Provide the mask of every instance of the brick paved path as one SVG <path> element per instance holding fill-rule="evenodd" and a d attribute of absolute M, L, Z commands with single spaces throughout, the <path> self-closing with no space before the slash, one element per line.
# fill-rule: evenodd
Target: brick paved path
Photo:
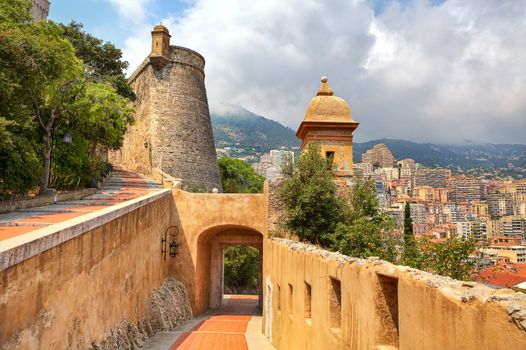
<path fill-rule="evenodd" d="M 253 315 L 257 315 L 257 296 L 248 296 L 236 295 L 230 297 L 226 305 L 220 309 L 212 316 L 196 325 L 189 331 L 182 333 L 174 344 L 170 348 L 170 350 L 209 350 L 213 349 L 220 350 L 248 350 L 248 346 L 245 337 L 248 323 Z"/>
<path fill-rule="evenodd" d="M 257 296 L 232 295 L 224 297 L 228 300 L 223 307 L 215 311 L 188 322 L 179 327 L 175 331 L 158 333 L 143 350 L 269 350 L 276 350 L 261 332 L 261 318 L 257 306 Z"/>

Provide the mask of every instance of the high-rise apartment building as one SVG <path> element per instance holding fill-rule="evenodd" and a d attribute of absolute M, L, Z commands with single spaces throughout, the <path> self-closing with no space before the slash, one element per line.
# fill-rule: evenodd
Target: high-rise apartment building
<path fill-rule="evenodd" d="M 426 221 L 426 209 L 425 205 L 416 203 L 410 203 L 410 216 L 414 224 L 424 224 Z"/>
<path fill-rule="evenodd" d="M 472 177 L 455 177 L 450 179 L 450 200 L 456 202 L 463 202 L 480 201 L 482 198 L 483 188 L 480 180 L 476 178 Z"/>
<path fill-rule="evenodd" d="M 32 5 L 31 14 L 35 22 L 36 21 L 46 20 L 49 14 L 50 2 L 47 0 L 32 0 Z"/>
<path fill-rule="evenodd" d="M 290 151 L 282 150 L 271 150 L 269 154 L 263 154 L 260 158 L 260 162 L 252 164 L 252 168 L 256 171 L 255 172 L 267 178 L 268 180 L 273 181 L 282 177 L 282 169 L 286 162 L 290 162 L 294 163 L 294 152 Z"/>
<path fill-rule="evenodd" d="M 443 212 L 445 216 L 448 223 L 455 223 L 459 222 L 464 221 L 466 220 L 466 216 L 462 209 L 459 205 L 453 203 L 449 203 L 444 206 L 444 208 Z"/>
<path fill-rule="evenodd" d="M 503 217 L 497 220 L 492 220 L 488 221 L 487 225 L 488 225 L 487 231 L 489 236 L 505 236 L 518 237 L 526 239 L 526 220 L 518 218 L 515 218 L 511 216 L 506 216 L 508 217 Z"/>
<path fill-rule="evenodd" d="M 423 168 L 415 170 L 413 181 L 413 188 L 417 186 L 430 186 L 436 188 L 446 188 L 448 184 L 448 180 L 451 174 L 451 171 L 446 169 L 435 169 Z"/>
<path fill-rule="evenodd" d="M 393 167 L 395 162 L 395 158 L 385 144 L 377 144 L 371 149 L 362 154 L 362 163 L 376 164 L 383 168 Z"/>
<path fill-rule="evenodd" d="M 512 194 L 508 193 L 493 192 L 488 194 L 488 200 L 487 198 L 488 206 L 489 213 L 492 218 L 496 218 L 504 216 L 508 216 L 513 215 L 513 209 Z"/>

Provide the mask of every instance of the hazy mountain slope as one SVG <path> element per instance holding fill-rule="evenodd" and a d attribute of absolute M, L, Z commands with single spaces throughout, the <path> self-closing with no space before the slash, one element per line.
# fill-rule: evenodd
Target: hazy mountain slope
<path fill-rule="evenodd" d="M 510 163 L 517 167 L 522 167 L 526 166 L 526 145 L 487 144 L 477 145 L 438 145 L 425 143 L 423 144 L 402 140 L 384 139 L 374 140 L 363 143 L 354 143 L 353 151 L 353 158 L 357 161 L 361 161 L 361 154 L 379 143 L 384 143 L 391 151 L 396 159 L 411 158 L 426 166 L 457 167 L 465 168 L 480 167 L 506 167 Z"/>
<path fill-rule="evenodd" d="M 253 149 L 257 152 L 265 152 L 282 147 L 289 148 L 300 145 L 295 136 L 295 132 L 291 129 L 279 123 L 257 115 L 239 106 L 227 104 L 212 104 L 210 110 L 215 142 L 217 147 L 231 146 Z"/>
<path fill-rule="evenodd" d="M 487 168 L 526 168 L 526 145 L 489 144 L 473 145 L 439 145 L 426 143 L 422 144 L 409 141 L 390 139 L 380 139 L 366 142 L 353 144 L 353 159 L 357 162 L 361 162 L 361 155 L 378 143 L 384 143 L 391 151 L 396 159 L 411 158 L 424 165 L 431 167 L 435 166 L 455 168 L 459 167 L 465 169 L 482 167 Z M 239 106 L 221 103 L 211 105 L 211 115 L 216 147 L 232 147 L 245 149 L 247 154 L 257 156 L 272 149 L 299 147 L 299 143 L 295 136 L 295 131 L 276 122 L 257 115 Z"/>

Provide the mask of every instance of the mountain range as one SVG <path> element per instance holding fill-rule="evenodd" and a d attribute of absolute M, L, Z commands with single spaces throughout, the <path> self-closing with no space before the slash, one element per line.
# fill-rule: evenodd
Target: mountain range
<path fill-rule="evenodd" d="M 353 158 L 356 162 L 361 161 L 361 155 L 378 143 L 383 143 L 390 149 L 396 159 L 411 158 L 425 166 L 432 167 L 445 167 L 455 169 L 490 168 L 526 169 L 526 145 L 516 144 L 489 144 L 442 145 L 427 143 L 418 143 L 404 140 L 388 139 L 379 139 L 361 143 L 353 142 Z M 299 150 L 299 142 L 293 130 L 277 122 L 255 114 L 240 106 L 222 103 L 211 105 L 211 117 L 216 147 L 221 148 L 229 147 L 235 149 L 241 149 L 243 156 L 253 156 L 255 160 L 259 154 L 268 152 L 272 149 L 292 149 Z"/>

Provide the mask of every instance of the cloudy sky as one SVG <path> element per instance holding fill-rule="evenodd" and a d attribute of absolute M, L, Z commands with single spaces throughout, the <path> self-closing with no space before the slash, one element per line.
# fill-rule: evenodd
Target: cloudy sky
<path fill-rule="evenodd" d="M 171 31 L 173 44 L 189 47 L 203 54 L 207 61 L 206 80 L 209 101 L 239 104 L 256 113 L 281 122 L 295 130 L 302 119 L 308 103 L 319 87 L 319 76 L 326 75 L 336 95 L 345 98 L 350 104 L 354 119 L 361 123 L 354 137 L 358 141 L 382 138 L 396 138 L 423 142 L 446 143 L 488 142 L 499 143 L 526 143 L 526 0 L 408 0 L 402 1 L 380 0 L 181 0 L 53 0 L 49 18 L 61 22 L 68 22 L 73 19 L 85 24 L 86 30 L 121 47 L 132 71 L 148 54 L 150 49 L 150 31 L 153 25 L 162 21 Z"/>

